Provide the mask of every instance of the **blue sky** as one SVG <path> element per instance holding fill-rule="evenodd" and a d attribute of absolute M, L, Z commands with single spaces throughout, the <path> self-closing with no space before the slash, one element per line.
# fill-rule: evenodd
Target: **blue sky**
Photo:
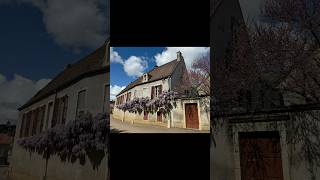
<path fill-rule="evenodd" d="M 34 7 L 27 5 L 21 5 L 15 6 L 11 5 L 7 6 L 2 5 L 0 8 L 0 21 L 3 25 L 0 29 L 0 52 L 1 58 L 0 73 L 10 79 L 12 79 L 14 74 L 18 74 L 33 80 L 38 80 L 44 78 L 53 78 L 55 74 L 62 70 L 66 63 L 72 63 L 90 52 L 91 49 L 85 48 L 76 53 L 55 43 L 53 37 L 47 33 L 43 21 L 41 12 Z"/>
<path fill-rule="evenodd" d="M 73 63 L 79 60 L 103 44 L 107 37 L 109 32 L 107 16 L 108 0 L 94 0 L 90 1 L 84 0 L 57 0 L 53 1 L 33 0 L 0 0 L 0 21 L 2 25 L 0 29 L 0 115 L 0 124 L 9 121 L 15 121 L 17 117 L 17 108 L 23 104 L 60 72 L 63 70 L 66 64 Z"/>
<path fill-rule="evenodd" d="M 111 64 L 110 69 L 110 98 L 114 99 L 116 95 L 130 83 L 136 79 L 144 73 L 154 68 L 155 65 L 159 66 L 176 59 L 176 52 L 181 51 L 183 56 L 186 63 L 187 68 L 191 68 L 192 61 L 197 58 L 203 56 L 207 53 L 209 53 L 209 47 L 112 47 L 110 55 Z"/>
<path fill-rule="evenodd" d="M 121 47 L 117 48 L 113 48 L 113 50 L 119 53 L 123 59 L 127 59 L 131 56 L 143 57 L 147 58 L 148 62 L 148 66 L 146 67 L 145 72 L 153 68 L 156 64 L 156 63 L 153 58 L 154 55 L 160 52 L 164 51 L 165 47 L 151 47 L 153 48 L 146 47 L 130 48 L 124 47 Z M 111 78 L 110 80 L 111 84 L 116 84 L 120 86 L 124 86 L 128 84 L 130 82 L 136 79 L 136 77 L 134 76 L 128 76 L 124 70 L 123 69 L 123 65 L 119 63 L 112 63 L 111 66 L 110 70 Z"/>

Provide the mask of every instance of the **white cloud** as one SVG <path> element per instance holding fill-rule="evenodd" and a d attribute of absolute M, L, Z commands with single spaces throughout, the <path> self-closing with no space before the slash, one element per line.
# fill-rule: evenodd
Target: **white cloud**
<path fill-rule="evenodd" d="M 11 80 L 7 80 L 7 78 L 1 74 L 0 75 L 0 124 L 5 123 L 9 120 L 13 122 L 14 124 L 17 119 L 18 115 L 18 113 L 17 109 L 33 96 L 38 90 L 46 85 L 50 80 L 51 79 L 41 79 L 37 81 L 33 81 L 20 75 L 16 74 L 15 74 L 13 79 Z"/>
<path fill-rule="evenodd" d="M 138 77 L 142 75 L 144 71 L 147 67 L 147 61 L 140 57 L 135 56 L 131 56 L 125 61 L 123 67 L 124 65 L 124 70 L 127 74 L 129 76 Z"/>
<path fill-rule="evenodd" d="M 123 69 L 126 73 L 129 76 L 134 77 L 138 77 L 142 75 L 144 71 L 148 66 L 148 64 L 147 59 L 146 61 L 144 57 L 131 56 L 127 59 L 123 59 L 117 51 L 115 51 L 111 46 L 110 55 L 110 59 L 112 63 L 119 63 L 123 65 Z"/>
<path fill-rule="evenodd" d="M 119 53 L 113 50 L 113 47 L 111 47 L 110 50 L 110 59 L 111 63 L 118 63 L 123 64 L 124 62 L 124 61 L 120 55 L 119 54 Z"/>
<path fill-rule="evenodd" d="M 110 100 L 114 100 L 116 98 L 116 94 L 117 96 L 125 87 L 126 86 L 111 85 L 110 88 Z"/>
<path fill-rule="evenodd" d="M 48 84 L 51 80 L 52 79 L 41 79 L 37 81 L 35 85 L 36 89 L 39 90 L 41 89 Z"/>
<path fill-rule="evenodd" d="M 171 61 L 176 59 L 177 57 L 177 52 L 180 51 L 181 51 L 184 58 L 184 60 L 188 69 L 190 69 L 192 64 L 194 60 L 203 56 L 210 52 L 210 48 L 208 47 L 167 47 L 163 52 L 159 53 L 154 56 L 157 65 L 160 66 Z"/>
<path fill-rule="evenodd" d="M 109 0 L 13 0 L 10 2 L 17 4 L 25 3 L 30 4 L 37 8 L 41 11 L 43 15 L 43 19 L 45 26 L 47 32 L 52 36 L 56 43 L 64 47 L 71 48 L 78 52 L 80 48 L 95 48 L 102 45 L 109 33 Z M 1 3 L 4 4 L 9 4 L 7 3 Z"/>

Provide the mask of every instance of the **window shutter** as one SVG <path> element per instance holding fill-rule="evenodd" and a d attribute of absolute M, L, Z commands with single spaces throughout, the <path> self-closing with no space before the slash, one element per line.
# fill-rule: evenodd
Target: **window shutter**
<path fill-rule="evenodd" d="M 63 110 L 62 114 L 63 112 L 62 117 L 62 124 L 65 124 L 66 120 L 67 111 L 68 101 L 68 96 L 65 96 L 64 99 L 64 105 Z"/>
<path fill-rule="evenodd" d="M 153 99 L 154 98 L 155 88 L 156 87 L 152 86 L 151 91 L 151 99 Z"/>
<path fill-rule="evenodd" d="M 37 127 L 38 121 L 38 114 L 39 110 L 38 112 L 39 109 L 38 108 L 34 110 L 33 115 L 33 122 L 32 131 L 32 135 L 36 134 Z"/>
<path fill-rule="evenodd" d="M 24 130 L 25 128 L 26 115 L 24 112 L 22 119 L 21 125 L 20 128 L 20 137 L 19 135 L 20 138 L 23 137 Z"/>
<path fill-rule="evenodd" d="M 159 85 L 159 91 L 158 95 L 162 94 L 162 85 Z"/>
<path fill-rule="evenodd" d="M 29 131 L 31 123 L 31 112 L 32 111 L 28 112 L 26 116 L 27 116 L 26 122 L 26 126 L 24 134 L 24 138 L 25 137 L 29 136 Z"/>
<path fill-rule="evenodd" d="M 42 109 L 42 113 L 40 119 L 41 117 L 40 127 L 40 131 L 38 132 L 42 132 L 43 130 L 43 128 L 45 116 L 46 105 L 44 105 L 43 107 L 42 105 L 41 111 Z"/>
<path fill-rule="evenodd" d="M 54 107 L 52 120 L 51 127 L 54 127 L 56 125 L 57 121 L 58 114 L 59 104 L 59 100 L 58 97 L 55 101 Z"/>

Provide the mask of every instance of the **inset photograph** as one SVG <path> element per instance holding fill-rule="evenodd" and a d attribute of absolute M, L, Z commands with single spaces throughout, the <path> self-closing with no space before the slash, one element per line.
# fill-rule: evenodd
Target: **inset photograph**
<path fill-rule="evenodd" d="M 111 132 L 120 133 L 210 133 L 210 47 L 111 47 L 110 52 L 110 111 L 110 124 Z"/>

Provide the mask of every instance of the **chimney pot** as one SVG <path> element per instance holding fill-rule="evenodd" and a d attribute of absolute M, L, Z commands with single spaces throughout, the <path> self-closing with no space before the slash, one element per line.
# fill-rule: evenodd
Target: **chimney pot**
<path fill-rule="evenodd" d="M 177 53 L 177 60 L 179 61 L 183 59 L 182 53 L 179 51 Z"/>

